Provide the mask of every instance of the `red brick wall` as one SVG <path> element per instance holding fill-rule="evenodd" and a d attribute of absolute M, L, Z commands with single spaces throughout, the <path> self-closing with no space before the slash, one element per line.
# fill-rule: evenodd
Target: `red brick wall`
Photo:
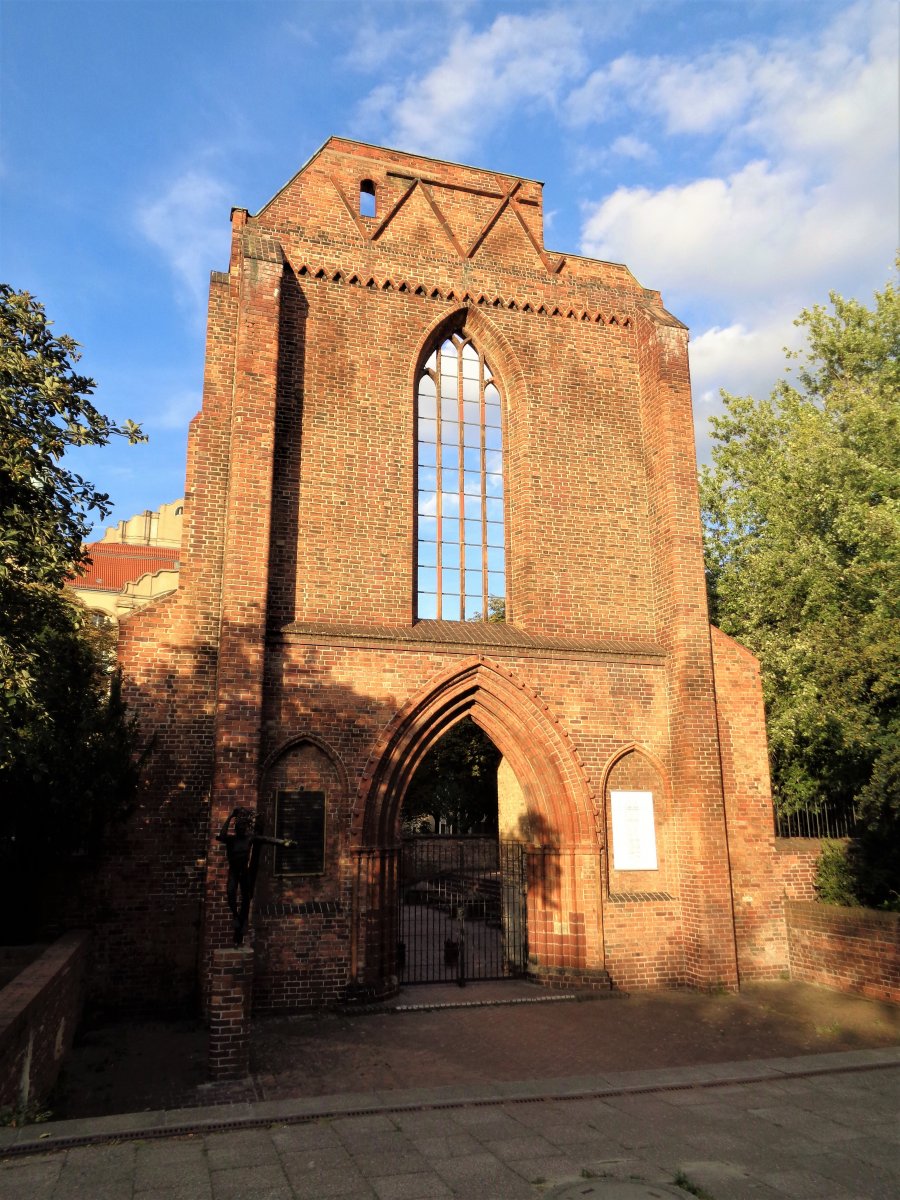
<path fill-rule="evenodd" d="M 822 843 L 814 839 L 782 839 L 775 836 L 759 661 L 747 649 L 714 627 L 712 634 L 720 747 L 727 815 L 727 829 L 739 971 L 741 980 L 778 978 L 788 967 L 788 945 L 784 911 L 785 899 L 814 899 L 813 879 Z"/>
<path fill-rule="evenodd" d="M 60 938 L 0 991 L 0 1107 L 15 1107 L 40 1104 L 53 1088 L 65 1055 L 69 1050 L 80 1019 L 84 997 L 85 969 L 89 937 L 86 933 L 73 931 Z"/>
<path fill-rule="evenodd" d="M 818 861 L 825 843 L 822 839 L 806 838 L 775 838 L 776 866 L 782 879 L 785 898 L 789 900 L 802 900 L 811 901 L 817 898 L 814 883 Z"/>
<path fill-rule="evenodd" d="M 250 1072 L 250 1028 L 254 974 L 254 955 L 251 948 L 245 946 L 238 948 L 217 948 L 212 956 L 210 991 L 210 1009 L 208 1055 L 209 1077 L 216 1082 L 245 1078 Z"/>
<path fill-rule="evenodd" d="M 843 908 L 813 902 L 792 900 L 786 903 L 786 908 L 792 978 L 894 1003 L 900 1003 L 900 914 L 863 909 Z"/>
<path fill-rule="evenodd" d="M 607 965 L 617 986 L 624 989 L 656 988 L 683 984 L 685 980 L 685 957 L 682 931 L 676 821 L 670 792 L 660 771 L 646 755 L 646 750 L 654 751 L 659 746 L 644 740 L 644 751 L 630 750 L 616 760 L 607 774 L 604 792 L 605 842 L 607 849 L 607 889 L 604 925 Z M 652 795 L 657 848 L 657 871 L 624 871 L 615 867 L 615 844 L 612 827 L 610 793 L 614 790 L 650 791 Z"/>
<path fill-rule="evenodd" d="M 111 868 L 99 961 L 127 958 L 122 980 L 104 976 L 109 994 L 137 993 L 142 973 L 187 996 L 195 963 L 206 982 L 213 951 L 229 943 L 223 856 L 214 835 L 234 804 L 259 802 L 267 820 L 279 778 L 327 791 L 328 859 L 323 877 L 286 881 L 261 874 L 255 924 L 258 1007 L 283 1007 L 392 986 L 397 813 L 411 770 L 442 730 L 468 710 L 497 742 L 515 772 L 558 869 L 530 904 L 531 949 L 543 969 L 610 972 L 624 986 L 735 986 L 737 977 L 722 768 L 698 515 L 686 331 L 624 267 L 551 253 L 543 247 L 540 184 L 332 138 L 257 216 L 235 211 L 230 271 L 212 276 L 203 412 L 191 427 L 180 594 L 123 622 L 122 651 L 132 702 L 154 744 L 141 811 Z M 463 326 L 487 356 L 503 398 L 507 508 L 507 627 L 414 623 L 414 395 L 417 369 L 438 338 Z M 609 877 L 606 805 L 609 772 L 626 777 L 652 763 L 661 864 L 650 887 Z M 363 219 L 356 208 L 362 178 L 376 183 L 377 216 Z"/>
<path fill-rule="evenodd" d="M 208 801 L 213 732 L 211 692 L 215 669 L 215 652 L 192 607 L 181 592 L 136 611 L 120 624 L 120 655 L 126 674 L 126 699 L 139 718 L 147 756 L 144 779 L 131 820 L 110 839 L 102 865 L 83 882 L 91 904 L 90 920 L 94 933 L 89 990 L 92 1000 L 104 1005 L 152 1010 L 183 1007 L 194 994 L 209 824 Z"/>
<path fill-rule="evenodd" d="M 699 514 L 686 331 L 672 318 L 650 306 L 639 320 L 643 436 L 651 522 L 655 599 L 659 636 L 668 651 L 673 767 L 671 783 L 677 811 L 676 842 L 681 871 L 682 928 L 686 981 L 698 986 L 737 986 L 731 897 L 725 834 L 725 818 Z"/>
<path fill-rule="evenodd" d="M 783 907 L 785 890 L 784 861 L 776 857 L 774 827 L 759 663 L 749 651 L 716 628 L 712 630 L 718 721 L 727 816 L 727 828 L 734 907 L 735 930 L 740 978 L 744 980 L 776 978 L 787 969 L 787 941 Z"/>

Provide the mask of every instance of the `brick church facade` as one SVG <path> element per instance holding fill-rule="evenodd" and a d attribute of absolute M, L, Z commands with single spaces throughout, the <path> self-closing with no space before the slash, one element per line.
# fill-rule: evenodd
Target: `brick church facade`
<path fill-rule="evenodd" d="M 708 625 L 685 327 L 623 266 L 545 250 L 540 183 L 332 138 L 256 216 L 234 209 L 230 269 L 212 273 L 203 406 L 190 428 L 180 589 L 123 620 L 120 647 L 131 701 L 153 746 L 139 809 L 105 874 L 95 945 L 96 986 L 105 996 L 172 1002 L 204 990 L 213 951 L 232 939 L 217 832 L 236 804 L 257 808 L 273 832 L 275 795 L 286 790 L 324 794 L 325 856 L 320 872 L 275 875 L 270 849 L 260 871 L 252 927 L 257 1011 L 388 994 L 397 983 L 397 877 L 402 796 L 424 754 L 465 715 L 493 740 L 520 807 L 528 862 L 527 931 L 529 972 L 537 979 L 642 987 L 736 988 L 742 979 L 775 977 L 788 966 L 782 902 L 797 863 L 774 844 L 759 669 L 750 653 Z M 641 835 L 653 861 L 635 862 L 613 836 L 614 796 L 652 796 Z M 498 594 L 505 598 L 505 622 L 474 620 Z"/>

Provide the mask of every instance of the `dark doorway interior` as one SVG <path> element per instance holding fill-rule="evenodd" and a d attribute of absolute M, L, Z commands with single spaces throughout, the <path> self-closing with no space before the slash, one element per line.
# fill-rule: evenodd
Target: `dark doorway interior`
<path fill-rule="evenodd" d="M 403 836 L 428 833 L 496 837 L 498 825 L 497 769 L 502 756 L 488 736 L 468 716 L 450 729 L 429 752 L 418 767 L 405 796 L 402 813 Z"/>
<path fill-rule="evenodd" d="M 488 736 L 467 717 L 436 744 L 420 765 L 407 793 L 402 813 L 403 835 L 399 888 L 399 975 L 403 983 L 459 982 L 521 976 L 527 968 L 525 845 L 519 842 L 498 840 L 497 770 L 502 757 Z"/>

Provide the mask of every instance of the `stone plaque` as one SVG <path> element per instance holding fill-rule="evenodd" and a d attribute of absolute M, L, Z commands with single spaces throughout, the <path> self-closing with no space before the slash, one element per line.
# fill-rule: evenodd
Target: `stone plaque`
<path fill-rule="evenodd" d="M 325 793 L 320 791 L 279 791 L 276 795 L 275 821 L 276 825 L 275 837 L 294 840 L 297 844 L 292 847 L 275 846 L 275 871 L 276 875 L 319 874 L 324 873 L 325 857 Z"/>
<path fill-rule="evenodd" d="M 644 791 L 611 791 L 613 849 L 613 867 L 617 870 L 658 870 L 653 806 L 653 793 Z"/>

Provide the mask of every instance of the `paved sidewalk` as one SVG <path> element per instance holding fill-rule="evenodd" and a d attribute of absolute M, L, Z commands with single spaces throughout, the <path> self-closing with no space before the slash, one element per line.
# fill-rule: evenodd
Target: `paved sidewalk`
<path fill-rule="evenodd" d="M 537 1200 L 636 1200 L 701 1194 L 716 1200 L 786 1197 L 831 1200 L 894 1200 L 900 1193 L 900 1048 L 887 1048 L 568 1078 L 323 1096 L 69 1121 L 0 1132 L 0 1200 L 432 1200 Z"/>
<path fill-rule="evenodd" d="M 442 985 L 411 987 L 374 1011 L 349 1010 L 262 1017 L 252 1023 L 251 1076 L 235 1083 L 208 1083 L 206 1076 L 207 1034 L 200 1022 L 126 1022 L 83 1029 L 51 1103 L 57 1118 L 98 1117 L 126 1112 L 409 1089 L 426 1081 L 433 1086 L 466 1086 L 651 1069 L 878 1048 L 900 1044 L 900 1008 L 784 981 L 750 987 L 738 994 L 707 995 L 689 992 L 572 995 L 568 1000 L 528 982 L 510 981 L 459 987 Z"/>

